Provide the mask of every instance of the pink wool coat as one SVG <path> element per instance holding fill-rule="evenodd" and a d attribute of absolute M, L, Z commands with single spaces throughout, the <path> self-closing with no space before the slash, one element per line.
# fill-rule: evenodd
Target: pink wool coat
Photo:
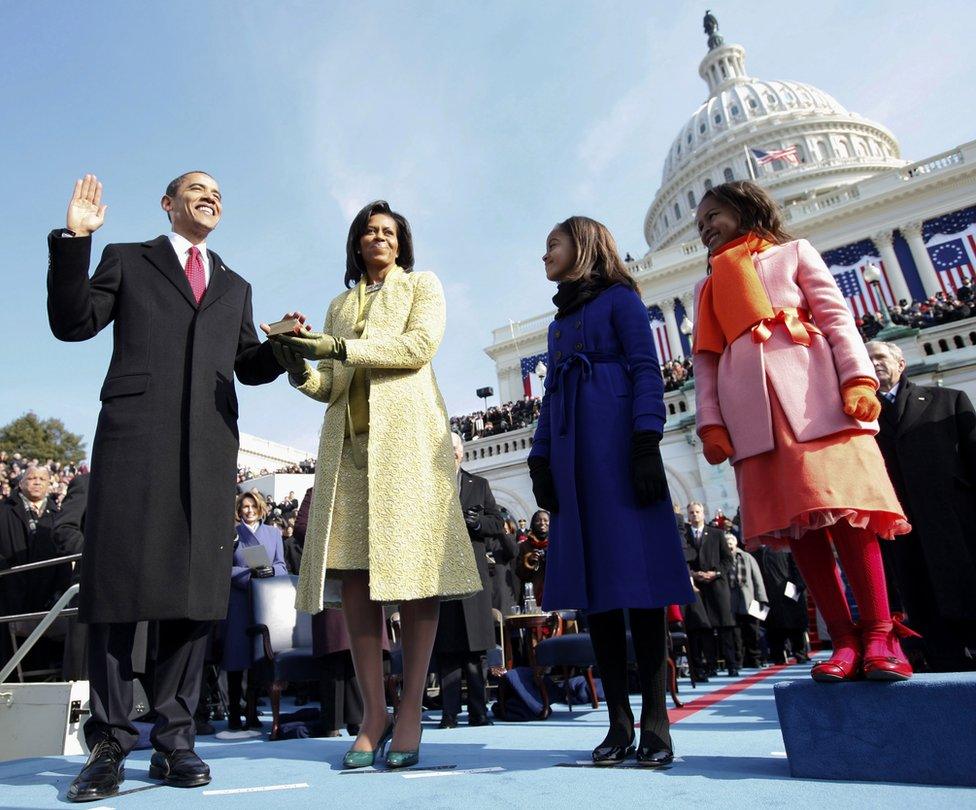
<path fill-rule="evenodd" d="M 851 314 L 833 278 L 818 252 L 804 239 L 775 246 L 753 257 L 757 271 L 773 308 L 805 308 L 824 335 L 811 334 L 811 347 L 793 342 L 788 330 L 781 323 L 771 327 L 772 335 L 766 342 L 755 342 L 751 329 L 736 339 L 718 356 L 711 352 L 696 352 L 693 359 L 696 400 L 696 424 L 698 434 L 709 425 L 722 425 L 728 430 L 734 451 L 731 463 L 774 449 L 768 386 L 772 386 L 798 441 L 809 441 L 849 430 L 876 435 L 879 423 L 859 421 L 843 413 L 841 385 L 859 376 L 878 380 Z M 695 288 L 696 322 L 702 280 Z"/>

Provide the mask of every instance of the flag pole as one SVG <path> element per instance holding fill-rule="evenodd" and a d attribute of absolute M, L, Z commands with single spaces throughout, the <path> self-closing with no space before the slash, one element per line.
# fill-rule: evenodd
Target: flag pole
<path fill-rule="evenodd" d="M 753 163 L 753 159 L 750 153 L 748 145 L 743 147 L 746 155 L 746 160 L 747 168 L 749 172 L 750 178 L 753 182 L 757 182 L 757 178 Z"/>

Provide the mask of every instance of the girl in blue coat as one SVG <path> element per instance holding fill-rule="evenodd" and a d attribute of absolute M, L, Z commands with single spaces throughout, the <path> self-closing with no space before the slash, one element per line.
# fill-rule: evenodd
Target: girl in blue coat
<path fill-rule="evenodd" d="M 552 513 L 543 609 L 578 609 L 585 610 L 610 715 L 610 730 L 605 740 L 592 752 L 595 765 L 617 765 L 635 752 L 635 733 L 627 686 L 627 643 L 624 610 L 628 611 L 642 691 L 641 735 L 637 751 L 637 763 L 651 767 L 668 767 L 674 758 L 665 703 L 666 672 L 665 606 L 694 601 L 659 448 L 666 416 L 663 383 L 647 310 L 606 226 L 579 215 L 557 225 L 549 235 L 544 260 L 548 279 L 559 284 L 553 301 L 559 309 L 548 333 L 548 369 L 540 417 L 528 462 L 537 503 Z"/>

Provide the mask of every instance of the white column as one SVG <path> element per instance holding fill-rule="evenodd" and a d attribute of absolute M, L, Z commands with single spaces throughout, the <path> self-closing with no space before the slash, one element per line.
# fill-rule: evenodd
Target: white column
<path fill-rule="evenodd" d="M 672 355 L 672 357 L 678 357 L 683 354 L 683 350 L 680 339 L 680 334 L 676 320 L 675 311 L 674 299 L 670 297 L 659 303 L 659 306 L 662 311 L 664 318 Z"/>
<path fill-rule="evenodd" d="M 896 304 L 903 299 L 911 301 L 912 297 L 909 290 L 904 276 L 893 248 L 893 231 L 884 231 L 873 235 L 872 240 L 878 249 Z"/>
<path fill-rule="evenodd" d="M 927 296 L 932 296 L 941 291 L 942 287 L 922 237 L 922 221 L 915 221 L 901 225 L 900 229 L 907 241 L 917 268 L 924 289 Z"/>

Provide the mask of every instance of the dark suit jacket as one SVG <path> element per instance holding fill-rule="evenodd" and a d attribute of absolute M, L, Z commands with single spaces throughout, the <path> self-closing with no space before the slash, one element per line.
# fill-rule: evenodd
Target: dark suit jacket
<path fill-rule="evenodd" d="M 462 469 L 460 476 L 460 500 L 463 513 L 473 507 L 481 510 L 480 527 L 476 530 L 468 529 L 483 588 L 477 594 L 462 600 L 442 601 L 438 629 L 434 647 L 435 653 L 470 651 L 483 651 L 496 646 L 492 615 L 491 593 L 486 552 L 486 538 L 504 535 L 504 524 L 487 480 L 468 473 Z"/>
<path fill-rule="evenodd" d="M 88 274 L 92 238 L 63 238 L 57 230 L 49 236 L 48 313 L 53 335 L 64 341 L 87 340 L 112 323 L 114 348 L 100 396 L 102 405 L 93 442 L 79 616 L 85 622 L 116 622 L 178 618 L 213 621 L 226 615 L 234 533 L 233 518 L 238 430 L 234 373 L 245 384 L 267 383 L 283 373 L 267 343 L 260 344 L 253 325 L 250 284 L 227 268 L 217 253 L 209 252 L 211 280 L 199 307 L 167 236 L 141 243 L 107 245 L 92 278 Z"/>
<path fill-rule="evenodd" d="M 49 498 L 48 509 L 38 521 L 32 537 L 29 531 L 29 519 L 18 490 L 8 500 L 0 504 L 0 559 L 6 568 L 63 556 L 54 545 L 53 528 L 57 509 L 53 500 Z M 70 585 L 71 565 L 68 563 L 28 572 L 10 575 L 0 580 L 0 613 L 4 614 L 47 610 Z M 6 632 L 5 626 L 0 626 L 0 631 Z"/>
<path fill-rule="evenodd" d="M 883 545 L 886 551 L 894 554 L 896 579 L 911 615 L 910 594 L 915 591 L 913 579 L 928 576 L 932 584 L 924 592 L 934 594 L 940 616 L 961 620 L 976 619 L 976 448 L 976 411 L 965 393 L 959 390 L 915 385 L 903 377 L 893 406 L 884 400 L 877 439 L 893 484 L 913 529 L 912 533 Z M 911 562 L 909 546 L 919 544 L 925 560 L 924 571 Z"/>
<path fill-rule="evenodd" d="M 719 577 L 710 583 L 695 583 L 699 590 L 695 601 L 687 606 L 685 613 L 686 629 L 692 630 L 735 626 L 735 621 L 731 611 L 731 596 L 727 577 L 734 572 L 734 560 L 720 529 L 706 525 L 703 531 L 700 547 L 696 549 L 690 524 L 686 524 L 682 539 L 682 547 L 690 571 L 719 571 Z"/>

